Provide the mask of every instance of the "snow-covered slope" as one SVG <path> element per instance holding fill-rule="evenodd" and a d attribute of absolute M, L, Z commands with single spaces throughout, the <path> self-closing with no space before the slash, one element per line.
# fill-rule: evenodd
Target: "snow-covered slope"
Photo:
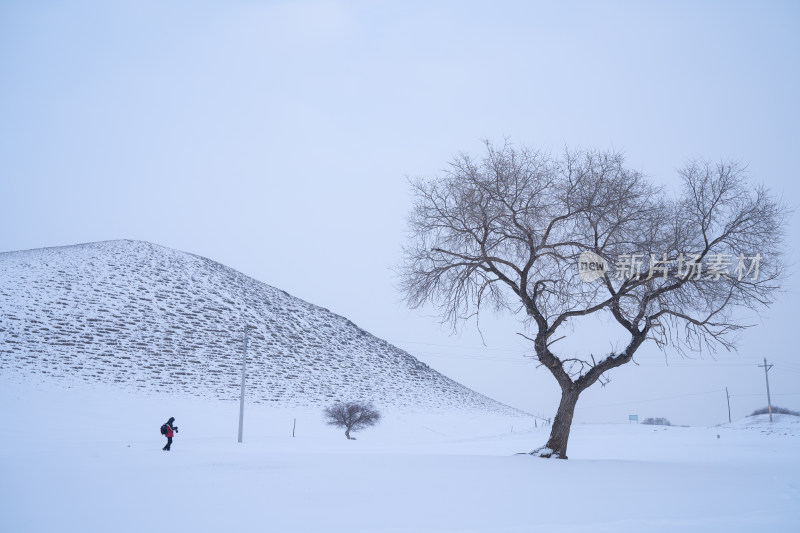
<path fill-rule="evenodd" d="M 339 399 L 366 399 L 382 406 L 418 409 L 457 408 L 511 413 L 512 409 L 479 394 L 434 371 L 409 354 L 364 331 L 346 319 L 208 259 L 144 242 L 132 241 L 111 241 L 0 254 L 0 372 L 5 374 L 40 375 L 107 383 L 157 392 L 178 392 L 223 399 L 238 398 L 245 324 L 249 326 L 247 397 L 253 401 L 285 406 L 318 406 Z"/>
<path fill-rule="evenodd" d="M 775 413 L 771 422 L 768 414 L 750 416 L 732 423 L 722 426 L 734 429 L 756 430 L 763 434 L 768 435 L 776 434 L 792 436 L 800 436 L 800 416 L 785 414 Z"/>

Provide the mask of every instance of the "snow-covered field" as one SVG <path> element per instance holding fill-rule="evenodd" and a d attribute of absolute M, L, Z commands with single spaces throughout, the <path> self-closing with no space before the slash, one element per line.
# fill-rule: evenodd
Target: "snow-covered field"
<path fill-rule="evenodd" d="M 693 428 L 622 425 L 576 425 L 572 433 L 568 461 L 547 460 L 514 454 L 545 443 L 547 428 L 534 427 L 533 419 L 486 414 L 388 412 L 379 426 L 356 434 L 358 440 L 346 441 L 341 430 L 323 425 L 319 410 L 291 410 L 247 405 L 244 444 L 237 444 L 238 403 L 117 391 L 106 386 L 76 388 L 0 379 L 0 532 L 143 532 L 147 531 L 370 532 L 574 532 L 678 532 L 800 531 L 800 424 L 795 417 L 778 417 L 772 426 L 762 418 L 736 422 L 731 427 Z M 180 429 L 170 453 L 161 451 L 164 441 L 156 429 L 171 415 Z"/>

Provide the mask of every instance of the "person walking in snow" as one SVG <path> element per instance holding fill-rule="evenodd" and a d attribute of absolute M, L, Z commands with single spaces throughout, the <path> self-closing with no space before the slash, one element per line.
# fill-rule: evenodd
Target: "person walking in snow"
<path fill-rule="evenodd" d="M 171 416 L 164 426 L 166 430 L 164 434 L 167 438 L 167 443 L 162 449 L 165 451 L 170 451 L 171 447 L 172 441 L 174 434 L 178 432 L 178 427 L 174 425 L 175 418 Z"/>

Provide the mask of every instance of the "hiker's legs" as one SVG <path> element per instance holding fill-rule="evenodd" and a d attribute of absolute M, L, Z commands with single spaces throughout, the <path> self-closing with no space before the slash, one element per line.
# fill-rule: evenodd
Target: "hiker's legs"
<path fill-rule="evenodd" d="M 168 451 L 170 451 L 172 442 L 172 437 L 167 437 L 167 443 L 163 449 L 163 450 Z"/>

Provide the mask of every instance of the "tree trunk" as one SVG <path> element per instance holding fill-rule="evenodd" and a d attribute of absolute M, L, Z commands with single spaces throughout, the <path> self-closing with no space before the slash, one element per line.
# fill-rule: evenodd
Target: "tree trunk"
<path fill-rule="evenodd" d="M 350 430 L 349 426 L 346 430 L 345 434 L 348 440 L 350 440 Z"/>
<path fill-rule="evenodd" d="M 581 391 L 573 385 L 566 388 L 562 387 L 562 395 L 556 416 L 555 416 L 549 439 L 546 445 L 531 452 L 531 455 L 536 455 L 541 457 L 567 459 L 567 446 L 575 407 Z"/>

